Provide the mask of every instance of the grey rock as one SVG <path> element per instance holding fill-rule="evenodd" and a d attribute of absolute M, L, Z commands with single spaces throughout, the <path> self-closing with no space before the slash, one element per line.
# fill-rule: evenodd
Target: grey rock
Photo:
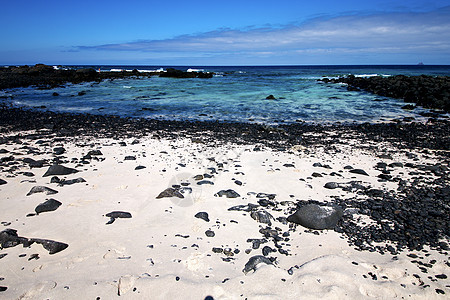
<path fill-rule="evenodd" d="M 214 231 L 210 230 L 207 230 L 205 233 L 206 236 L 209 237 L 214 237 L 215 235 Z"/>
<path fill-rule="evenodd" d="M 234 206 L 228 209 L 228 211 L 242 211 L 249 212 L 254 210 L 258 208 L 258 205 L 252 204 L 253 203 L 249 203 L 246 205 L 240 205 Z"/>
<path fill-rule="evenodd" d="M 8 182 L 2 179 L 0 179 L 0 185 L 8 184 L 6 183 Z"/>
<path fill-rule="evenodd" d="M 115 220 L 117 218 L 132 218 L 132 215 L 128 212 L 118 211 L 115 211 L 108 213 L 104 216 L 109 217 L 110 217 L 110 220 L 105 224 L 112 224 Z"/>
<path fill-rule="evenodd" d="M 369 174 L 363 170 L 361 169 L 352 169 L 348 172 L 361 175 L 369 176 Z"/>
<path fill-rule="evenodd" d="M 51 240 L 41 239 L 31 239 L 31 242 L 36 242 L 37 244 L 41 244 L 48 252 L 49 250 L 49 254 L 54 254 L 64 250 L 65 249 L 69 246 L 68 244 Z"/>
<path fill-rule="evenodd" d="M 64 147 L 56 147 L 53 149 L 53 153 L 56 155 L 62 155 L 66 151 Z"/>
<path fill-rule="evenodd" d="M 79 178 L 67 180 L 61 180 L 58 185 L 58 186 L 71 185 L 77 183 L 82 183 L 87 181 L 80 177 Z"/>
<path fill-rule="evenodd" d="M 156 197 L 157 199 L 164 198 L 176 197 L 180 198 L 184 198 L 183 194 L 178 191 L 180 190 L 173 188 L 167 188 Z"/>
<path fill-rule="evenodd" d="M 215 194 L 216 197 L 220 197 L 225 196 L 228 198 L 237 198 L 241 196 L 238 193 L 231 189 L 227 189 L 229 190 L 222 190 Z"/>
<path fill-rule="evenodd" d="M 90 150 L 87 154 L 87 155 L 94 156 L 100 156 L 104 154 L 99 150 Z"/>
<path fill-rule="evenodd" d="M 259 192 L 256 196 L 256 198 L 268 198 L 269 200 L 273 200 L 276 196 L 276 194 L 260 193 Z"/>
<path fill-rule="evenodd" d="M 62 203 L 57 200 L 53 199 L 49 199 L 44 202 L 39 204 L 35 209 L 36 214 L 42 213 L 43 212 L 47 212 L 54 211 L 62 205 Z"/>
<path fill-rule="evenodd" d="M 210 221 L 209 216 L 207 212 L 198 212 L 195 216 L 195 217 L 203 220 L 207 222 L 209 222 Z"/>
<path fill-rule="evenodd" d="M 197 184 L 198 185 L 203 185 L 207 184 L 209 185 L 213 185 L 215 184 L 211 181 L 207 180 L 200 180 L 202 181 L 198 181 Z"/>
<path fill-rule="evenodd" d="M 79 172 L 78 171 L 78 170 L 71 168 L 66 167 L 61 165 L 53 165 L 49 167 L 49 168 L 43 176 L 44 177 L 56 175 L 67 175 L 71 174 Z"/>
<path fill-rule="evenodd" d="M 136 160 L 136 157 L 134 156 L 125 156 L 124 160 Z"/>
<path fill-rule="evenodd" d="M 28 192 L 27 196 L 29 196 L 36 193 L 44 193 L 48 195 L 50 195 L 58 193 L 58 191 L 52 189 L 44 186 L 35 186 Z"/>
<path fill-rule="evenodd" d="M 339 188 L 339 184 L 335 182 L 329 182 L 325 184 L 324 187 L 328 189 L 334 189 Z"/>
<path fill-rule="evenodd" d="M 308 204 L 300 208 L 292 215 L 287 218 L 288 221 L 298 224 L 311 229 L 321 230 L 326 229 L 333 229 L 336 225 L 343 215 L 343 211 L 340 207 L 322 206 L 315 204 Z"/>
<path fill-rule="evenodd" d="M 256 271 L 259 265 L 261 264 L 274 265 L 273 261 L 270 259 L 261 255 L 258 255 L 251 257 L 249 260 L 245 265 L 244 270 L 243 268 L 243 273 L 246 274 L 251 271 Z"/>
<path fill-rule="evenodd" d="M 0 232 L 0 244 L 1 248 L 5 248 L 14 247 L 22 243 L 23 247 L 29 247 L 33 242 L 31 241 L 27 238 L 18 236 L 17 231 L 17 230 L 12 229 L 8 228 Z"/>
<path fill-rule="evenodd" d="M 33 159 L 29 158 L 25 158 L 24 157 L 23 162 L 27 164 L 32 168 L 39 168 L 43 167 L 46 162 L 45 160 L 41 160 L 37 161 Z"/>
<path fill-rule="evenodd" d="M 275 252 L 272 248 L 268 246 L 264 246 L 262 250 L 262 252 L 264 256 L 268 256 L 271 252 Z"/>
<path fill-rule="evenodd" d="M 261 210 L 257 211 L 253 211 L 251 212 L 251 216 L 252 218 L 260 223 L 269 224 L 267 225 L 271 226 L 271 219 L 274 219 L 272 215 L 266 211 L 264 210 Z"/>

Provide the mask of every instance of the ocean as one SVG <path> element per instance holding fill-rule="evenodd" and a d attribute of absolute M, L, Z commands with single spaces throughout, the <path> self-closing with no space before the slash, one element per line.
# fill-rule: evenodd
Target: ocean
<path fill-rule="evenodd" d="M 380 122 L 407 117 L 421 119 L 421 114 L 429 110 L 418 108 L 411 111 L 401 109 L 405 104 L 402 100 L 383 97 L 360 91 L 347 91 L 346 85 L 318 82 L 323 77 L 334 78 L 352 74 L 356 76 L 427 75 L 441 75 L 450 76 L 450 66 L 418 66 L 307 66 L 221 67 L 181 66 L 173 67 L 182 70 L 192 69 L 215 73 L 215 77 L 207 79 L 193 78 L 189 79 L 153 77 L 106 80 L 99 83 L 68 84 L 53 89 L 19 88 L 0 91 L 2 102 L 6 99 L 19 106 L 62 112 L 101 114 L 116 115 L 124 117 L 175 120 L 185 120 L 243 122 L 260 123 L 273 125 L 285 123 L 304 122 L 327 123 Z M 122 69 L 147 71 L 168 68 L 164 66 L 88 66 L 105 71 Z M 275 99 L 265 99 L 271 94 Z"/>

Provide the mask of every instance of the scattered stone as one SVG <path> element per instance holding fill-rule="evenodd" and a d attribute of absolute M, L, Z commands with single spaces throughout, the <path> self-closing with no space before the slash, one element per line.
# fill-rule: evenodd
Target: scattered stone
<path fill-rule="evenodd" d="M 298 209 L 295 213 L 287 218 L 288 221 L 298 224 L 310 229 L 322 230 L 325 229 L 334 229 L 334 228 L 343 215 L 342 209 L 338 207 L 322 206 L 315 204 L 308 204 Z"/>
<path fill-rule="evenodd" d="M 53 153 L 56 155 L 62 155 L 66 151 L 64 147 L 56 147 L 53 149 Z"/>
<path fill-rule="evenodd" d="M 64 243 L 51 240 L 41 239 L 32 239 L 29 241 L 33 242 L 37 242 L 35 243 L 40 244 L 48 251 L 49 251 L 49 254 L 55 254 L 66 249 L 69 245 Z"/>
<path fill-rule="evenodd" d="M 39 215 L 39 213 L 46 212 L 55 211 L 62 203 L 57 200 L 51 198 L 42 203 L 39 204 L 35 209 L 36 214 Z"/>
<path fill-rule="evenodd" d="M 228 211 L 242 211 L 249 212 L 253 210 L 258 208 L 258 205 L 252 204 L 253 203 L 249 203 L 246 205 L 240 205 L 234 206 L 228 209 Z"/>
<path fill-rule="evenodd" d="M 256 255 L 256 256 L 251 257 L 247 263 L 246 262 L 245 266 L 243 270 L 243 273 L 246 274 L 251 271 L 256 271 L 259 265 L 261 264 L 274 265 L 273 261 L 270 259 L 264 256 L 260 255 Z"/>
<path fill-rule="evenodd" d="M 12 229 L 8 228 L 0 232 L 0 244 L 1 248 L 5 248 L 14 247 L 20 244 L 22 244 L 24 248 L 25 247 L 29 247 L 33 242 L 31 241 L 27 238 L 18 236 L 17 231 L 17 230 Z"/>
<path fill-rule="evenodd" d="M 273 96 L 275 95 L 270 95 L 266 97 L 266 100 L 275 100 L 277 99 Z"/>
<path fill-rule="evenodd" d="M 195 216 L 195 217 L 203 220 L 207 222 L 211 221 L 210 220 L 207 212 L 198 212 Z"/>
<path fill-rule="evenodd" d="M 192 178 L 197 181 L 204 179 L 203 175 L 197 175 Z"/>
<path fill-rule="evenodd" d="M 101 156 L 104 154 L 99 150 L 90 150 L 87 154 L 86 156 Z"/>
<path fill-rule="evenodd" d="M 216 197 L 220 197 L 225 196 L 228 198 L 237 198 L 241 196 L 238 193 L 231 189 L 227 189 L 229 190 L 222 190 L 215 194 Z"/>
<path fill-rule="evenodd" d="M 260 193 L 259 192 L 256 196 L 256 198 L 269 198 L 267 199 L 271 200 L 275 199 L 276 195 L 276 194 Z"/>
<path fill-rule="evenodd" d="M 268 246 L 264 246 L 262 250 L 262 252 L 264 256 L 268 256 L 271 252 L 274 252 L 272 248 Z"/>
<path fill-rule="evenodd" d="M 32 168 L 42 168 L 46 162 L 45 160 L 41 160 L 37 161 L 33 159 L 29 158 L 25 158 L 24 157 L 23 162 L 29 165 L 31 169 Z"/>
<path fill-rule="evenodd" d="M 197 184 L 200 185 L 205 185 L 205 184 L 209 185 L 213 185 L 215 184 L 211 181 L 207 180 L 200 180 L 202 181 L 198 181 Z"/>
<path fill-rule="evenodd" d="M 140 165 L 136 167 L 135 166 L 135 170 L 139 170 L 147 168 L 144 166 Z"/>
<path fill-rule="evenodd" d="M 126 161 L 129 160 L 136 160 L 136 156 L 125 156 L 124 160 Z"/>
<path fill-rule="evenodd" d="M 40 254 L 31 254 L 29 258 L 28 257 L 28 261 L 30 261 L 34 259 L 37 260 L 40 258 L 39 255 Z"/>
<path fill-rule="evenodd" d="M 289 168 L 295 168 L 295 165 L 293 164 L 287 164 L 287 163 L 283 165 L 284 167 Z"/>
<path fill-rule="evenodd" d="M 8 184 L 6 183 L 8 182 L 2 179 L 0 179 L 0 185 Z"/>
<path fill-rule="evenodd" d="M 50 195 L 58 193 L 58 191 L 52 189 L 44 186 L 35 186 L 28 192 L 27 196 L 29 196 L 36 193 L 45 193 L 46 195 Z"/>
<path fill-rule="evenodd" d="M 339 184 L 335 182 L 329 182 L 325 184 L 324 187 L 328 189 L 334 189 L 339 188 Z"/>
<path fill-rule="evenodd" d="M 258 211 L 252 211 L 251 213 L 251 217 L 258 222 L 268 224 L 270 227 L 271 225 L 271 219 L 274 219 L 272 215 L 266 211 L 264 210 L 260 210 Z"/>
<path fill-rule="evenodd" d="M 111 224 L 115 221 L 116 218 L 132 218 L 132 215 L 128 212 L 118 211 L 114 211 L 109 213 L 108 213 L 104 216 L 109 217 L 110 217 L 110 219 L 106 224 L 106 225 Z"/>
<path fill-rule="evenodd" d="M 162 192 L 156 197 L 157 199 L 164 198 L 176 197 L 180 198 L 184 198 L 183 194 L 179 192 L 179 190 L 174 188 L 170 188 L 172 187 L 166 189 Z"/>
<path fill-rule="evenodd" d="M 79 178 L 67 180 L 61 180 L 58 182 L 58 186 L 71 185 L 77 183 L 81 183 L 86 182 L 86 180 L 80 177 Z"/>
<path fill-rule="evenodd" d="M 56 175 L 67 175 L 71 174 L 79 172 L 78 171 L 78 170 L 71 168 L 66 167 L 62 165 L 53 165 L 49 167 L 49 168 L 43 176 L 44 177 Z"/>
<path fill-rule="evenodd" d="M 210 230 L 207 230 L 205 233 L 206 236 L 209 237 L 214 237 L 215 235 L 214 231 Z"/>
<path fill-rule="evenodd" d="M 352 169 L 348 171 L 351 173 L 362 175 L 369 176 L 369 174 L 365 171 L 361 169 Z"/>

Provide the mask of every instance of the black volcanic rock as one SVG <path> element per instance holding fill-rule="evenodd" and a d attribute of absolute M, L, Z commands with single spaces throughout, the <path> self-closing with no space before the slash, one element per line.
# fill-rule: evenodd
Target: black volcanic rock
<path fill-rule="evenodd" d="M 170 187 L 161 192 L 156 198 L 158 199 L 163 198 L 168 198 L 173 197 L 184 198 L 183 194 L 177 189 Z"/>
<path fill-rule="evenodd" d="M 308 204 L 298 209 L 295 213 L 287 218 L 288 221 L 298 224 L 311 229 L 321 230 L 326 229 L 334 229 L 334 228 L 343 215 L 342 209 L 338 207 L 322 206 L 315 204 Z"/>
<path fill-rule="evenodd" d="M 1 248 L 5 248 L 14 247 L 22 243 L 23 247 L 29 247 L 33 242 L 28 239 L 27 238 L 18 236 L 17 231 L 18 230 L 10 229 L 9 228 L 0 232 L 0 244 Z"/>
<path fill-rule="evenodd" d="M 58 191 L 52 189 L 44 186 L 34 186 L 27 194 L 27 196 L 29 196 L 36 193 L 45 193 L 46 195 L 50 195 L 58 193 Z"/>
<path fill-rule="evenodd" d="M 216 197 L 220 197 L 225 196 L 228 198 L 237 198 L 241 196 L 238 193 L 231 189 L 227 189 L 229 190 L 222 190 L 215 194 Z"/>
<path fill-rule="evenodd" d="M 424 75 L 418 76 L 408 76 L 400 75 L 385 77 L 380 76 L 368 77 L 357 77 L 353 75 L 348 76 L 335 79 L 328 79 L 321 81 L 336 83 L 346 83 L 349 90 L 359 90 L 361 89 L 374 94 L 386 97 L 390 97 L 402 99 L 406 102 L 412 103 L 427 108 L 434 108 L 441 109 L 447 112 L 450 112 L 450 100 L 448 92 L 450 89 L 450 76 L 428 76 Z M 409 109 L 413 108 L 412 104 L 403 107 Z"/>
<path fill-rule="evenodd" d="M 57 200 L 53 199 L 49 199 L 42 203 L 41 203 L 35 208 L 35 212 L 38 214 L 44 212 L 48 212 L 56 210 L 62 203 Z"/>
<path fill-rule="evenodd" d="M 36 242 L 37 244 L 41 244 L 48 252 L 49 250 L 49 254 L 55 254 L 66 249 L 69 245 L 65 243 L 55 241 L 51 240 L 43 239 L 38 239 L 34 238 L 30 240 L 32 241 L 30 242 Z"/>
<path fill-rule="evenodd" d="M 275 263 L 270 259 L 264 256 L 260 255 L 256 255 L 256 256 L 251 257 L 247 263 L 245 265 L 243 271 L 244 274 L 246 274 L 253 270 L 254 271 L 256 271 L 259 265 L 263 264 L 272 265 Z"/>
<path fill-rule="evenodd" d="M 207 222 L 209 222 L 209 220 L 210 222 L 209 217 L 207 212 L 199 212 L 194 216 L 197 218 L 202 219 Z"/>
<path fill-rule="evenodd" d="M 53 165 L 49 167 L 49 168 L 43 176 L 44 177 L 56 175 L 67 175 L 71 174 L 79 172 L 78 171 L 78 170 L 71 168 L 66 167 L 62 165 Z"/>
<path fill-rule="evenodd" d="M 351 173 L 362 175 L 369 176 L 369 174 L 365 171 L 361 169 L 352 169 L 348 171 Z"/>
<path fill-rule="evenodd" d="M 116 218 L 132 218 L 132 217 L 131 213 L 122 211 L 114 211 L 109 213 L 108 212 L 105 216 L 110 218 L 110 220 L 105 224 L 111 224 L 114 222 Z"/>

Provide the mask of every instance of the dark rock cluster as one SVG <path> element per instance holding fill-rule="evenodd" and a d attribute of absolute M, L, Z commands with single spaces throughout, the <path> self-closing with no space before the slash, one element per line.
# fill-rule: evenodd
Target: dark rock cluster
<path fill-rule="evenodd" d="M 59 113 L 26 109 L 4 105 L 0 105 L 0 133 L 15 131 L 34 130 L 46 129 L 59 136 L 75 136 L 86 135 L 111 138 L 121 138 L 146 136 L 151 135 L 169 138 L 177 138 L 180 132 L 198 142 L 232 142 L 238 144 L 255 144 L 256 148 L 263 145 L 274 149 L 284 151 L 295 145 L 310 146 L 317 144 L 323 144 L 330 146 L 347 142 L 340 136 L 345 135 L 351 138 L 358 138 L 362 143 L 366 141 L 380 141 L 387 140 L 400 149 L 423 148 L 450 151 L 450 122 L 444 119 L 440 121 L 431 117 L 429 123 L 407 122 L 397 122 L 374 124 L 335 124 L 331 125 L 309 124 L 287 124 L 274 127 L 269 127 L 258 124 L 209 121 L 204 122 L 196 121 L 178 121 L 123 118 L 117 116 L 64 113 Z M 29 159 L 31 167 L 46 163 Z"/>
<path fill-rule="evenodd" d="M 335 83 L 347 83 L 347 90 L 356 91 L 362 90 L 382 96 L 402 99 L 406 102 L 412 103 L 427 108 L 432 108 L 441 109 L 450 113 L 450 77 L 446 76 L 440 76 L 436 77 L 423 75 L 419 76 L 409 76 L 399 75 L 387 77 L 378 76 L 372 77 L 357 77 L 350 75 L 336 79 L 331 79 L 325 78 L 320 80 L 326 83 L 330 82 Z M 414 108 L 410 106 L 409 108 Z"/>
<path fill-rule="evenodd" d="M 55 69 L 51 66 L 40 64 L 33 66 L 6 67 L 0 68 L 0 89 L 33 86 L 37 86 L 41 88 L 52 88 L 67 83 L 76 83 L 97 81 L 98 82 L 107 79 L 112 79 L 141 76 L 140 77 L 156 76 L 182 78 L 211 78 L 214 73 L 204 72 L 187 72 L 171 68 L 164 72 L 139 72 L 138 70 L 117 72 L 112 72 L 106 71 L 98 72 L 93 68 L 71 69 Z M 58 96 L 57 92 L 54 96 Z"/>

